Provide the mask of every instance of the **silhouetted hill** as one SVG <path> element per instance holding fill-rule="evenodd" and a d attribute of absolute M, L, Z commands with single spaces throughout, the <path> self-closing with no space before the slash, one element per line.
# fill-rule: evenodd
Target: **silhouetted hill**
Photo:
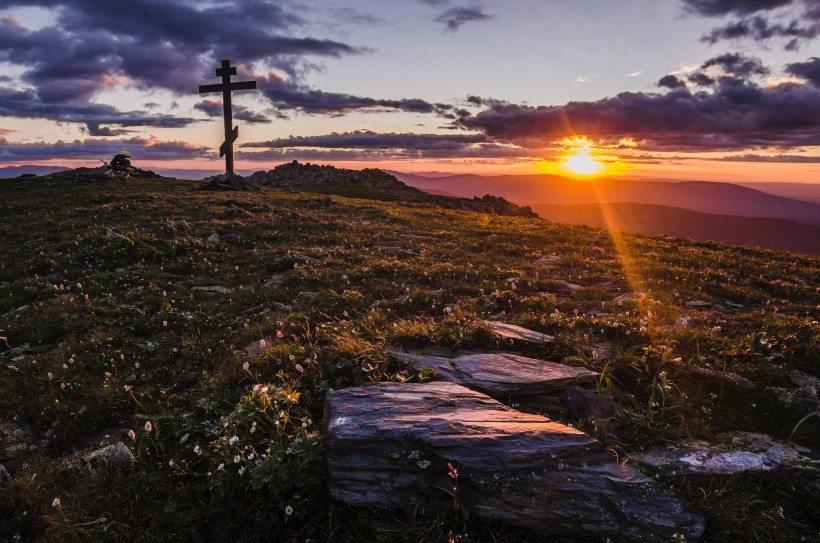
<path fill-rule="evenodd" d="M 554 175 L 516 175 L 496 176 L 458 175 L 432 178 L 410 174 L 399 174 L 398 178 L 411 185 L 421 189 L 443 190 L 466 197 L 484 193 L 494 193 L 516 202 L 536 202 L 540 204 L 573 205 L 629 202 L 677 207 L 703 213 L 752 217 L 782 218 L 820 227 L 820 204 L 781 197 L 750 188 L 728 183 L 696 181 L 640 181 L 615 178 L 602 178 L 590 181 L 580 181 Z"/>
<path fill-rule="evenodd" d="M 362 197 L 378 197 L 401 201 L 432 204 L 440 207 L 500 215 L 530 217 L 536 216 L 529 207 L 523 207 L 512 203 L 503 198 L 486 194 L 480 197 L 476 195 L 472 198 L 431 194 L 405 184 L 393 175 L 378 169 L 353 170 L 326 165 L 304 164 L 295 161 L 278 166 L 266 172 L 259 171 L 249 176 L 249 180 L 259 186 L 290 187 L 298 186 L 303 189 Z"/>
<path fill-rule="evenodd" d="M 701 213 L 674 207 L 631 203 L 611 204 L 554 205 L 546 204 L 532 204 L 533 209 L 544 218 L 558 222 L 603 227 L 613 230 L 637 232 L 648 234 L 665 234 L 678 237 L 686 237 L 701 241 L 716 241 L 728 243 L 820 255 L 820 228 L 783 219 L 732 216 Z"/>
<path fill-rule="evenodd" d="M 57 166 L 22 165 L 24 166 L 14 166 L 0 167 L 0 178 L 12 178 L 27 174 L 40 175 L 44 175 L 60 171 L 66 171 L 68 168 Z"/>

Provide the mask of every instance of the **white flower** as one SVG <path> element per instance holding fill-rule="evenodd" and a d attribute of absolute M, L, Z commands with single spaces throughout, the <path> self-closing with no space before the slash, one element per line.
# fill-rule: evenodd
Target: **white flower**
<path fill-rule="evenodd" d="M 59 497 L 57 497 L 53 499 L 52 506 L 54 507 L 61 507 L 61 501 Z"/>
<path fill-rule="evenodd" d="M 244 371 L 248 372 L 249 370 L 249 362 L 246 361 L 242 366 Z"/>
<path fill-rule="evenodd" d="M 224 463 L 220 463 L 217 469 L 219 471 L 224 469 Z"/>
<path fill-rule="evenodd" d="M 245 471 L 245 467 L 243 466 L 238 469 L 238 471 L 239 475 L 243 475 L 243 474 Z"/>
<path fill-rule="evenodd" d="M 287 505 L 284 509 L 285 514 L 286 516 L 290 516 L 293 512 L 293 508 L 289 505 Z"/>
<path fill-rule="evenodd" d="M 240 455 L 235 455 L 233 459 L 234 463 L 239 463 L 241 459 Z"/>
<path fill-rule="evenodd" d="M 151 421 L 147 421 L 144 427 L 145 431 L 149 432 L 150 433 L 152 431 L 153 427 Z"/>
<path fill-rule="evenodd" d="M 231 446 L 239 440 L 238 436 L 234 436 L 230 438 L 229 443 Z"/>
<path fill-rule="evenodd" d="M 129 438 L 133 441 L 136 439 L 136 435 L 134 431 L 131 429 L 129 429 L 128 434 Z"/>
<path fill-rule="evenodd" d="M 195 445 L 193 450 L 195 454 L 199 455 L 201 450 L 199 445 Z"/>

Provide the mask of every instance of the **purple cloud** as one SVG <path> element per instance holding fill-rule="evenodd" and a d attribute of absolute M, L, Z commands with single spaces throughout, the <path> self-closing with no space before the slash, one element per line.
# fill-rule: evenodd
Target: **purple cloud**
<path fill-rule="evenodd" d="M 232 118 L 251 123 L 268 123 L 272 122 L 270 118 L 252 111 L 246 106 L 236 104 L 232 104 Z M 222 100 L 204 100 L 194 106 L 194 109 L 202 111 L 211 117 L 222 117 L 224 113 L 224 108 Z"/>
<path fill-rule="evenodd" d="M 466 23 L 476 21 L 491 20 L 492 16 L 484 12 L 483 8 L 476 6 L 470 6 L 468 7 L 452 7 L 439 14 L 434 21 L 444 24 L 447 30 L 453 32 L 457 31 Z"/>
<path fill-rule="evenodd" d="M 148 138 L 136 137 L 131 139 L 121 140 L 99 139 L 78 140 L 70 142 L 19 144 L 4 142 L 0 149 L 0 163 L 27 160 L 51 159 L 55 158 L 72 159 L 80 158 L 87 159 L 107 159 L 117 153 L 127 151 L 135 160 L 196 158 L 210 156 L 211 151 L 206 148 L 193 145 L 187 142 L 176 141 L 164 142 L 152 137 Z"/>
<path fill-rule="evenodd" d="M 820 58 L 816 57 L 813 57 L 805 62 L 792 63 L 787 65 L 785 71 L 794 76 L 808 81 L 816 86 L 820 87 Z"/>
<path fill-rule="evenodd" d="M 727 75 L 718 78 L 705 90 L 696 92 L 677 86 L 666 93 L 623 93 L 615 97 L 593 102 L 571 102 L 562 106 L 497 105 L 470 117 L 460 118 L 456 123 L 462 128 L 481 131 L 492 140 L 526 145 L 541 144 L 574 135 L 583 135 L 603 142 L 629 138 L 636 140 L 644 150 L 686 151 L 735 150 L 775 147 L 783 149 L 820 144 L 820 88 L 810 85 L 782 85 L 771 88 L 764 88 L 744 78 Z"/>

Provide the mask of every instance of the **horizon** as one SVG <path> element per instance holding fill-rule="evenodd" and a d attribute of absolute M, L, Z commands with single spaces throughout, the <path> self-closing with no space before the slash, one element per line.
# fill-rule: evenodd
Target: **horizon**
<path fill-rule="evenodd" d="M 581 179 L 615 176 L 732 182 L 820 183 L 820 59 L 808 53 L 820 32 L 820 13 L 810 0 L 678 0 L 666 3 L 632 0 L 613 6 L 597 0 L 566 6 L 521 0 L 513 6 L 496 1 L 419 0 L 401 5 L 385 5 L 368 0 L 350 0 L 330 7 L 320 2 L 228 2 L 197 8 L 183 2 L 135 1 L 126 13 L 73 0 L 10 2 L 0 12 L 2 78 L 0 82 L 0 165 L 96 166 L 117 152 L 128 151 L 137 166 L 154 169 L 223 170 L 217 151 L 222 141 L 222 105 L 215 95 L 198 95 L 196 85 L 215 83 L 214 71 L 223 57 L 238 67 L 237 79 L 256 79 L 259 91 L 234 92 L 233 114 L 240 131 L 236 149 L 237 170 L 266 170 L 293 160 L 357 169 L 368 167 L 415 173 L 430 171 L 485 175 L 554 174 Z"/>

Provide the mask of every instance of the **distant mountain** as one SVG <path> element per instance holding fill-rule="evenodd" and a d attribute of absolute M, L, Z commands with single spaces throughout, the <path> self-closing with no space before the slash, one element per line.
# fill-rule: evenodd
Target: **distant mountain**
<path fill-rule="evenodd" d="M 68 168 L 57 166 L 46 166 L 24 165 L 22 166 L 16 166 L 0 167 L 0 178 L 10 178 L 17 177 L 21 175 L 31 174 L 38 175 L 44 175 L 55 172 L 68 170 Z"/>
<path fill-rule="evenodd" d="M 817 183 L 762 182 L 736 183 L 737 184 L 771 194 L 793 199 L 816 203 L 820 203 L 820 178 Z"/>
<path fill-rule="evenodd" d="M 424 190 L 442 190 L 465 197 L 489 193 L 499 195 L 515 202 L 560 205 L 576 205 L 606 203 L 624 203 L 628 202 L 676 207 L 704 213 L 750 217 L 782 218 L 820 227 L 820 204 L 783 197 L 730 183 L 697 181 L 643 181 L 615 178 L 602 178 L 591 181 L 576 180 L 554 175 L 510 175 L 500 176 L 454 175 L 434 178 L 413 174 L 397 174 L 398 178 L 408 184 Z"/>
<path fill-rule="evenodd" d="M 557 222 L 603 227 L 618 231 L 628 231 L 649 234 L 664 234 L 679 237 L 686 237 L 701 241 L 714 241 L 820 255 L 820 228 L 784 219 L 743 217 L 701 213 L 674 207 L 631 203 L 556 205 L 542 204 L 532 204 L 532 208 L 542 217 Z"/>

